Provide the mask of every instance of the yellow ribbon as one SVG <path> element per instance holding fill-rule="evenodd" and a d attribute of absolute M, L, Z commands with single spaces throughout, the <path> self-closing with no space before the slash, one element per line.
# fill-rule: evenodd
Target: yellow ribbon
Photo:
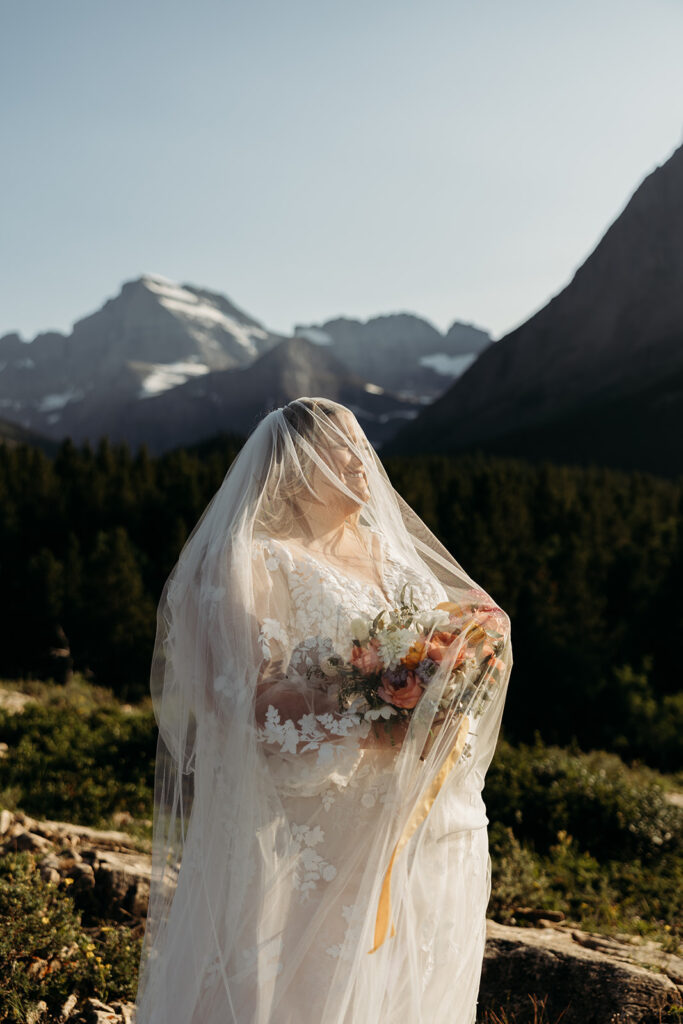
<path fill-rule="evenodd" d="M 394 936 L 395 930 L 391 917 L 391 876 L 395 860 L 419 826 L 426 818 L 443 784 L 462 753 L 469 733 L 469 719 L 464 715 L 458 728 L 453 745 L 442 766 L 432 781 L 422 801 L 418 803 L 395 846 L 384 877 L 377 910 L 374 935 L 374 946 L 368 953 L 374 953 L 384 942 L 391 922 L 390 938 Z"/>

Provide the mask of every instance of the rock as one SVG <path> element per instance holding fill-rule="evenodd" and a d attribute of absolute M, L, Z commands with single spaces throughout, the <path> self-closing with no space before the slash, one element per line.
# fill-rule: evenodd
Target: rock
<path fill-rule="evenodd" d="M 128 920 L 146 917 L 150 885 L 151 857 L 138 849 L 139 843 L 125 832 L 113 830 L 101 830 L 69 823 L 46 820 L 38 821 L 21 812 L 12 812 L 4 810 L 0 819 L 0 832 L 4 839 L 0 852 L 28 851 L 39 854 L 38 866 L 42 879 L 55 884 L 65 882 L 77 906 L 87 913 L 95 912 Z"/>
<path fill-rule="evenodd" d="M 85 1001 L 83 1013 L 83 1018 L 86 1024 L 114 1024 L 121 1019 L 112 1006 L 108 1005 L 93 997 L 89 997 Z"/>
<path fill-rule="evenodd" d="M 59 1018 L 60 1022 L 66 1022 L 77 1005 L 78 997 L 75 993 L 71 993 L 61 1008 Z"/>
<path fill-rule="evenodd" d="M 40 1000 L 32 1009 L 27 1012 L 26 1024 L 38 1024 L 44 1019 L 48 1009 L 47 1004 L 44 1000 Z"/>
<path fill-rule="evenodd" d="M 18 714 L 22 712 L 27 704 L 36 702 L 36 698 L 17 690 L 8 690 L 0 687 L 0 709 L 4 710 L 11 714 Z"/>
<path fill-rule="evenodd" d="M 112 1003 L 113 1008 L 119 1015 L 123 1024 L 135 1024 L 136 1020 L 135 1005 L 131 1003 L 117 1002 Z"/>
<path fill-rule="evenodd" d="M 83 861 L 74 863 L 68 872 L 68 877 L 73 878 L 75 883 L 84 882 L 89 888 L 93 887 L 95 883 L 93 867 L 90 863 Z"/>
<path fill-rule="evenodd" d="M 115 1000 L 110 1004 L 106 1004 L 98 999 L 91 997 L 85 1001 L 82 1013 L 74 1013 L 75 1001 L 68 1012 L 73 1015 L 64 1017 L 64 1021 L 82 1024 L 135 1024 L 135 1004 Z"/>
<path fill-rule="evenodd" d="M 547 1018 L 554 1021 L 562 1014 L 562 1024 L 663 1024 L 668 1010 L 683 1003 L 683 994 L 669 973 L 665 973 L 666 954 L 659 953 L 660 963 L 650 960 L 647 967 L 641 950 L 631 943 L 571 930 L 565 927 L 515 928 L 488 921 L 488 935 L 479 1000 L 479 1008 L 500 1013 L 502 1006 L 511 1019 L 517 1014 L 524 1020 L 529 1011 L 531 995 L 545 1005 Z M 673 974 L 681 967 L 674 956 L 668 965 Z M 650 969 L 653 964 L 661 973 Z"/>
<path fill-rule="evenodd" d="M 95 883 L 98 896 L 109 906 L 117 907 L 127 916 L 138 918 L 146 915 L 150 889 L 151 865 L 149 857 L 138 854 L 105 851 L 100 854 L 95 874 Z"/>
<path fill-rule="evenodd" d="M 53 851 L 44 856 L 38 864 L 40 874 L 44 881 L 57 884 L 61 881 L 63 865 L 61 860 Z"/>
<path fill-rule="evenodd" d="M 683 959 L 673 954 L 664 952 L 659 943 L 636 936 L 623 936 L 618 939 L 589 933 L 573 928 L 571 934 L 574 941 L 586 947 L 602 951 L 617 957 L 641 964 L 646 967 L 654 967 L 664 973 L 678 986 L 683 988 Z"/>
<path fill-rule="evenodd" d="M 43 837 L 35 833 L 27 831 L 26 829 L 21 828 L 16 831 L 12 830 L 9 837 L 0 849 L 4 853 L 11 852 L 34 851 L 48 850 L 50 847 L 49 841 Z"/>
<path fill-rule="evenodd" d="M 99 830 L 91 827 L 50 820 L 42 820 L 35 823 L 37 832 L 53 840 L 64 839 L 77 842 L 82 846 L 85 840 L 87 844 L 101 848 L 119 849 L 131 847 L 132 843 L 131 837 L 123 831 L 109 830 Z"/>

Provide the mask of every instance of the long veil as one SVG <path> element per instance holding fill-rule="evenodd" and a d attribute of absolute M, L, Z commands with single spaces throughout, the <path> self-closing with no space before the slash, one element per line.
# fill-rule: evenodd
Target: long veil
<path fill-rule="evenodd" d="M 159 731 L 155 778 L 152 882 L 137 998 L 137 1024 L 289 1021 L 287 997 L 319 955 L 335 956 L 318 995 L 324 1021 L 348 1024 L 392 1019 L 387 1008 L 401 1006 L 402 1019 L 433 1021 L 451 1005 L 424 995 L 432 939 L 451 947 L 456 924 L 437 913 L 445 892 L 462 891 L 452 912 L 476 930 L 471 941 L 482 944 L 482 902 L 472 903 L 465 864 L 456 865 L 446 837 L 485 824 L 479 797 L 497 739 L 512 660 L 509 620 L 397 494 L 351 411 L 329 400 L 304 398 L 267 414 L 250 435 L 181 551 L 160 597 L 150 687 Z M 326 608 L 318 574 L 287 576 L 282 567 L 296 564 L 296 553 L 309 554 L 345 585 L 351 606 L 356 593 L 388 609 L 387 572 L 406 582 L 405 594 L 432 593 L 431 641 L 440 628 L 435 604 L 456 628 L 457 639 L 440 647 L 421 678 L 419 703 L 395 725 L 338 702 L 334 674 L 336 647 L 349 630 L 342 609 Z M 316 833 L 291 811 L 363 791 L 354 839 L 336 867 L 314 858 Z M 301 609 L 314 621 L 340 621 L 337 637 L 300 635 Z M 332 908 L 343 911 L 347 924 L 334 948 L 319 949 Z M 306 897 L 305 885 L 327 896 L 309 902 L 305 923 L 290 927 L 292 900 Z M 442 948 L 457 975 L 458 949 Z"/>

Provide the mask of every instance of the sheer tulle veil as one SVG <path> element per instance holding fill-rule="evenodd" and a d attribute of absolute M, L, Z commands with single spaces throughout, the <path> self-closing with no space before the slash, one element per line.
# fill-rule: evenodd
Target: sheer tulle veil
<path fill-rule="evenodd" d="M 316 998 L 327 1023 L 446 1020 L 454 1005 L 442 990 L 425 988 L 424 950 L 436 936 L 437 944 L 452 943 L 451 957 L 463 956 L 461 937 L 469 931 L 478 950 L 483 949 L 481 903 L 469 895 L 467 864 L 456 860 L 444 837 L 486 825 L 479 797 L 499 732 L 512 658 L 509 620 L 395 491 L 352 411 L 330 400 L 303 398 L 267 414 L 253 430 L 182 549 L 159 600 L 150 687 L 159 732 L 155 776 L 152 880 L 137 999 L 137 1023 L 287 1022 L 296 1019 L 287 1002 L 320 944 L 324 920 L 334 900 L 344 905 L 353 884 L 355 924 L 341 940 Z M 449 647 L 413 713 L 400 744 L 371 742 L 370 723 L 328 701 L 317 723 L 325 739 L 290 751 L 263 742 L 263 707 L 291 708 L 311 680 L 294 671 L 294 606 L 307 596 L 295 593 L 275 568 L 272 550 L 312 552 L 339 577 L 374 590 L 381 605 L 383 571 L 389 564 L 409 580 L 424 580 L 442 600 L 478 623 L 495 613 L 501 638 L 496 650 L 471 660 L 445 715 L 439 704 L 466 639 Z M 359 820 L 355 837 L 321 899 L 295 934 L 287 922 L 302 844 L 292 813 L 330 790 L 342 793 L 373 785 L 381 769 L 388 782 L 367 819 Z M 390 932 L 377 948 L 378 910 L 393 851 Z M 460 920 L 445 924 L 437 909 L 443 893 L 462 889 L 449 912 Z M 418 814 L 429 797 L 429 813 Z"/>

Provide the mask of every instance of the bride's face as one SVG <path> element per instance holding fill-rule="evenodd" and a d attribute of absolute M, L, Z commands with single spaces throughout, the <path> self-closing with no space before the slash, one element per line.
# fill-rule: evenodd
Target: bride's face
<path fill-rule="evenodd" d="M 357 500 L 340 490 L 319 467 L 315 467 L 311 484 L 317 496 L 332 508 L 346 515 L 350 515 L 358 511 L 359 506 L 369 499 L 370 494 L 364 460 L 357 454 L 368 447 L 366 439 L 353 419 L 347 414 L 341 414 L 335 417 L 335 426 L 340 428 L 341 433 L 325 439 L 320 445 L 319 454 L 349 492 L 357 496 Z"/>

